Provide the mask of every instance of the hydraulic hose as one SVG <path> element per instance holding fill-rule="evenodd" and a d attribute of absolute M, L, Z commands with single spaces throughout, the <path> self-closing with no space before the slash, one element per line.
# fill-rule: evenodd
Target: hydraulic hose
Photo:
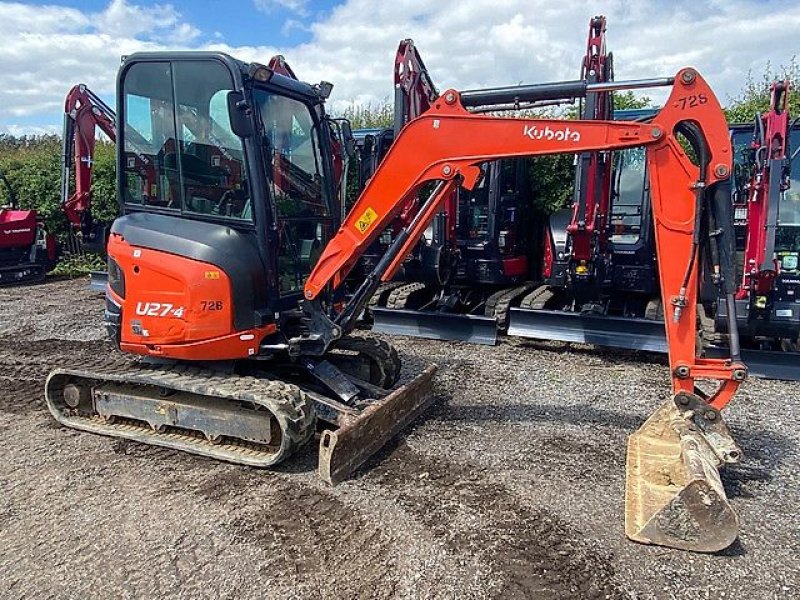
<path fill-rule="evenodd" d="M 703 216 L 706 174 L 707 167 L 709 162 L 709 153 L 700 129 L 695 123 L 686 121 L 678 124 L 676 128 L 676 132 L 683 134 L 689 142 L 697 156 L 699 168 L 699 175 L 695 187 L 695 217 L 692 238 L 691 254 L 679 293 L 678 298 L 673 301 L 675 308 L 673 315 L 673 322 L 679 323 L 683 309 L 686 305 L 686 296 L 689 283 L 694 267 L 700 241 L 702 217 Z"/>

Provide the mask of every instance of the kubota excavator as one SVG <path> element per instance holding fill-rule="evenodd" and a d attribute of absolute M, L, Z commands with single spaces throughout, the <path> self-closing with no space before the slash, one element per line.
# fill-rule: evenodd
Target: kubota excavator
<path fill-rule="evenodd" d="M 700 551 L 720 550 L 735 540 L 738 524 L 719 480 L 718 466 L 739 460 L 739 452 L 720 415 L 746 374 L 732 335 L 730 359 L 698 359 L 695 348 L 697 280 L 703 262 L 710 262 L 734 314 L 729 189 L 731 155 L 725 118 L 713 92 L 695 69 L 682 69 L 675 78 L 596 84 L 574 81 L 444 93 L 426 113 L 408 123 L 336 232 L 329 125 L 323 106 L 331 85 L 312 86 L 274 73 L 262 64 L 239 62 L 219 52 L 137 53 L 125 59 L 119 72 L 118 190 L 122 215 L 111 226 L 106 324 L 121 352 L 143 358 L 128 364 L 107 356 L 52 371 L 45 386 L 48 407 L 59 422 L 77 429 L 179 449 L 242 464 L 266 466 L 281 462 L 320 430 L 320 475 L 330 483 L 342 479 L 429 405 L 434 367 L 392 392 L 402 370 L 397 352 L 385 342 L 350 336 L 360 312 L 381 282 L 390 280 L 448 196 L 459 186 L 473 188 L 486 161 L 559 153 L 610 151 L 644 145 L 648 159 L 668 341 L 673 395 L 629 440 L 625 532 L 635 540 Z M 660 85 L 673 86 L 666 106 L 650 123 L 507 118 L 469 113 L 467 107 L 514 100 L 535 101 Z M 363 252 L 422 186 L 429 190 L 408 224 L 345 303 L 336 293 Z M 135 159 L 145 157 L 153 167 L 155 186 L 147 189 Z M 695 389 L 696 378 L 716 380 L 720 386 L 708 397 Z M 676 132 L 683 132 L 697 153 L 697 167 L 679 145 Z M 304 261 L 298 248 L 308 243 L 314 249 Z"/>

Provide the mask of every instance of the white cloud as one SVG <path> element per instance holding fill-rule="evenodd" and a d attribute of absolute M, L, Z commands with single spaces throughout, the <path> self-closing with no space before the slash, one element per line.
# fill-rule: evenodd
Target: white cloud
<path fill-rule="evenodd" d="M 283 9 L 288 10 L 302 16 L 308 14 L 308 0 L 254 0 L 254 4 L 257 9 L 263 12 L 270 13 L 278 9 Z"/>
<path fill-rule="evenodd" d="M 796 32 L 800 30 L 800 4 L 794 0 L 774 0 L 767 5 L 757 0 L 683 0 L 667 3 L 656 0 L 625 0 L 556 2 L 552 0 L 447 0 L 394 0 L 390 2 L 348 0 L 317 20 L 303 19 L 310 32 L 310 41 L 293 47 L 235 46 L 235 39 L 219 40 L 212 31 L 204 35 L 168 4 L 143 7 L 130 1 L 114 0 L 99 15 L 59 6 L 33 6 L 0 1 L 0 122 L 7 126 L 24 116 L 29 123 L 41 116 L 41 124 L 59 123 L 62 98 L 71 85 L 81 80 L 101 94 L 111 95 L 120 56 L 139 50 L 217 48 L 244 60 L 267 61 L 272 54 L 282 53 L 302 79 L 315 82 L 323 79 L 334 82 L 333 110 L 351 103 L 376 103 L 392 97 L 392 64 L 399 39 L 413 37 L 439 89 L 461 89 L 578 78 L 590 16 L 600 12 L 608 16 L 608 44 L 614 53 L 617 80 L 673 75 L 680 66 L 694 65 L 708 78 L 723 103 L 738 93 L 750 68 L 758 76 L 769 62 L 775 66 L 788 63 L 794 53 L 800 53 Z M 290 9 L 297 21 L 314 5 L 303 0 L 253 0 L 261 10 Z M 657 99 L 665 97 L 657 92 L 648 94 Z"/>

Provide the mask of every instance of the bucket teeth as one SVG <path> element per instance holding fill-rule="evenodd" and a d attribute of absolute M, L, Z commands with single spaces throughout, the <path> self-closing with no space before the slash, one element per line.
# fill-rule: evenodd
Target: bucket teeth
<path fill-rule="evenodd" d="M 700 397 L 686 392 L 681 392 L 666 402 L 629 438 L 627 455 L 625 528 L 627 537 L 639 542 L 701 552 L 716 552 L 732 544 L 738 535 L 738 520 L 727 499 L 719 474 L 720 465 L 739 461 L 741 454 L 719 413 Z"/>

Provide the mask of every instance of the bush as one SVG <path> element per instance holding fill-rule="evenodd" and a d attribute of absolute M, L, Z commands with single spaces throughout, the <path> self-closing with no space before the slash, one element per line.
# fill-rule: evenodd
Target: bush
<path fill-rule="evenodd" d="M 0 134 L 0 171 L 4 174 L 13 190 L 20 208 L 34 208 L 44 219 L 49 229 L 63 237 L 68 229 L 68 223 L 61 209 L 61 161 L 62 147 L 60 138 L 54 135 L 17 138 Z M 117 215 L 114 144 L 108 143 L 97 143 L 94 160 L 93 189 L 93 213 L 96 219 L 110 221 Z M 4 186 L 0 186 L 0 205 L 10 204 L 10 199 Z M 74 191 L 74 174 L 70 180 L 70 189 Z"/>

